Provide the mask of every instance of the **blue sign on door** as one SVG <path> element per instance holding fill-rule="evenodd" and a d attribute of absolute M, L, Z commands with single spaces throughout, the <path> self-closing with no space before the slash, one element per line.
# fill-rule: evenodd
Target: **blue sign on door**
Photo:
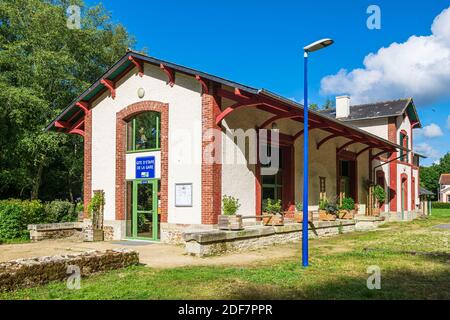
<path fill-rule="evenodd" d="M 149 156 L 145 157 L 140 157 L 136 158 L 136 179 L 147 178 L 155 178 L 155 157 L 153 156 Z"/>

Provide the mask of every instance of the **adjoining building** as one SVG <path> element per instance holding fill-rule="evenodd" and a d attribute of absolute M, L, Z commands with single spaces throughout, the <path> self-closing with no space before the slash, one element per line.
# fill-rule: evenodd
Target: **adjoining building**
<path fill-rule="evenodd" d="M 439 201 L 445 203 L 450 203 L 450 174 L 442 174 L 440 177 L 439 183 L 440 187 L 439 194 Z"/>
<path fill-rule="evenodd" d="M 221 202 L 223 194 L 239 198 L 241 205 L 238 213 L 247 216 L 262 215 L 262 202 L 268 198 L 281 200 L 284 210 L 292 210 L 297 202 L 302 200 L 303 106 L 263 89 L 258 89 L 138 53 L 130 50 L 98 80 L 74 101 L 48 126 L 46 130 L 81 135 L 84 139 L 84 201 L 86 210 L 94 190 L 103 190 L 105 195 L 105 209 L 104 224 L 114 239 L 137 238 L 166 241 L 174 241 L 184 230 L 214 228 L 221 213 Z M 381 204 L 382 213 L 390 218 L 407 219 L 419 209 L 419 155 L 413 152 L 413 129 L 422 127 L 412 98 L 364 105 L 352 106 L 349 97 L 343 96 L 336 99 L 336 109 L 320 112 L 310 111 L 310 210 L 317 210 L 321 196 L 331 198 L 344 195 L 353 198 L 358 205 L 360 214 L 365 214 L 368 201 L 367 183 L 371 181 L 384 187 L 388 195 L 386 203 Z"/>

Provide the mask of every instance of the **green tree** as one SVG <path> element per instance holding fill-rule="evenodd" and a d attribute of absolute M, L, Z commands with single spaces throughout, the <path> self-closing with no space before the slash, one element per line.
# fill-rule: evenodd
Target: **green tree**
<path fill-rule="evenodd" d="M 335 103 L 332 99 L 328 98 L 327 98 L 324 105 L 323 104 L 323 109 L 326 110 L 335 108 Z"/>
<path fill-rule="evenodd" d="M 435 200 L 439 189 L 439 179 L 442 174 L 446 173 L 450 173 L 450 153 L 447 153 L 444 157 L 440 159 L 439 163 L 436 163 L 428 167 L 420 167 L 420 182 L 421 186 L 434 193 L 435 193 Z"/>
<path fill-rule="evenodd" d="M 318 105 L 315 103 L 311 103 L 309 106 L 310 109 L 316 111 L 319 109 Z"/>
<path fill-rule="evenodd" d="M 0 197 L 43 198 L 72 198 L 81 194 L 83 154 L 81 137 L 44 132 L 43 128 L 69 103 L 84 89 L 93 82 L 129 48 L 135 44 L 123 26 L 112 23 L 109 15 L 101 5 L 87 8 L 82 1 L 52 0 L 0 0 L 0 182 Z M 81 29 L 71 29 L 67 27 L 67 7 L 73 4 L 81 7 Z M 46 194 L 40 194 L 42 184 Z M 54 170 L 59 174 L 55 177 Z"/>

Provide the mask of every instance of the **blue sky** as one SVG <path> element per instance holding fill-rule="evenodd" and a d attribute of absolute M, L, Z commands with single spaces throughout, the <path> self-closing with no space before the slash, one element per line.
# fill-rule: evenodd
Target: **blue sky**
<path fill-rule="evenodd" d="M 113 21 L 122 23 L 137 40 L 136 50 L 145 48 L 150 55 L 195 68 L 256 87 L 265 88 L 298 101 L 303 100 L 302 59 L 302 46 L 324 37 L 334 38 L 335 42 L 333 46 L 312 55 L 310 61 L 310 100 L 321 105 L 328 98 L 334 99 L 335 95 L 345 93 L 350 94 L 355 102 L 361 102 L 413 96 L 423 125 L 428 127 L 415 135 L 415 143 L 418 150 L 430 156 L 423 164 L 430 164 L 450 150 L 450 68 L 450 28 L 450 12 L 432 26 L 434 19 L 450 6 L 448 0 L 419 1 L 374 1 L 354 0 L 332 1 L 321 0 L 309 1 L 262 0 L 256 1 L 209 1 L 205 0 L 185 1 L 129 1 L 109 0 L 102 3 L 112 13 Z M 366 23 L 369 16 L 365 11 L 373 3 L 381 8 L 381 30 L 368 30 Z M 371 53 L 375 55 L 364 64 L 364 58 Z M 88 0 L 86 4 L 94 4 L 100 1 Z"/>

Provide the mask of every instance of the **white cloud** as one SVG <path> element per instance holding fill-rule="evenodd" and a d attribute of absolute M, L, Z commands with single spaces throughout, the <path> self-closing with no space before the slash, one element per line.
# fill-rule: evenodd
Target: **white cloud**
<path fill-rule="evenodd" d="M 393 43 L 386 48 L 379 49 L 377 53 L 371 53 L 364 58 L 364 67 L 348 71 L 342 68 L 337 74 L 324 77 L 321 82 L 321 90 L 323 94 L 351 94 L 353 102 L 360 103 L 413 96 L 418 104 L 429 103 L 450 96 L 450 47 L 450 7 L 440 13 L 435 19 L 431 27 L 432 34 L 427 36 L 411 36 L 405 43 Z"/>
<path fill-rule="evenodd" d="M 422 135 L 427 138 L 433 138 L 443 136 L 444 134 L 442 130 L 439 125 L 438 125 L 434 123 L 430 123 L 432 124 L 428 125 L 417 131 L 417 134 L 422 136 Z"/>
<path fill-rule="evenodd" d="M 450 114 L 447 119 L 447 129 L 450 130 Z"/>
<path fill-rule="evenodd" d="M 441 155 L 439 151 L 433 148 L 433 147 L 426 143 L 420 143 L 416 145 L 415 144 L 414 150 L 419 153 L 424 155 L 432 159 L 437 160 L 441 157 Z"/>

